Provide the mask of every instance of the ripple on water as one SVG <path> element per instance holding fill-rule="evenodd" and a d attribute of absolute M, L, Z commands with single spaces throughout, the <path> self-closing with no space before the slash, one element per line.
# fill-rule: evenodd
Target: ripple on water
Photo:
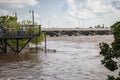
<path fill-rule="evenodd" d="M 66 41 L 48 41 L 47 46 L 48 49 L 54 49 L 58 52 L 54 53 L 47 53 L 46 55 L 42 52 L 37 53 L 39 54 L 28 55 L 30 56 L 22 55 L 21 54 L 22 58 L 14 56 L 12 59 L 7 57 L 6 61 L 8 61 L 9 62 L 2 61 L 2 63 L 0 65 L 0 78 L 3 79 L 11 79 L 13 78 L 15 80 L 106 80 L 104 79 L 108 76 L 103 73 L 109 74 L 107 73 L 109 73 L 103 66 L 102 67 L 100 62 L 101 58 L 99 55 L 99 48 L 97 44 L 98 43 L 92 43 L 84 42 L 86 43 L 81 43 Z"/>

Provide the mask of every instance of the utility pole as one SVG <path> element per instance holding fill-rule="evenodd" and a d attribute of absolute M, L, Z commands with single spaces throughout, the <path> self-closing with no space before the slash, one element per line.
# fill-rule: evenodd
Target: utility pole
<path fill-rule="evenodd" d="M 42 22 L 40 18 L 40 26 Z"/>
<path fill-rule="evenodd" d="M 14 12 L 12 13 L 16 19 L 16 23 L 17 21 L 17 12 Z"/>
<path fill-rule="evenodd" d="M 47 53 L 47 43 L 46 32 L 45 35 L 45 53 Z"/>
<path fill-rule="evenodd" d="M 34 10 L 30 9 L 32 10 L 28 11 L 32 14 L 32 19 L 33 31 L 34 33 Z"/>

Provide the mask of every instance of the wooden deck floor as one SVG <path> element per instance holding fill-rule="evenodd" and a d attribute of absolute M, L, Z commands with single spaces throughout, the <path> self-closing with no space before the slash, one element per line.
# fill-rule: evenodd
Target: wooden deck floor
<path fill-rule="evenodd" d="M 20 34 L 22 35 L 15 34 L 3 35 L 0 37 L 2 40 L 2 38 L 5 39 L 22 39 L 35 38 L 41 36 L 39 34 L 35 33 L 31 34 Z"/>

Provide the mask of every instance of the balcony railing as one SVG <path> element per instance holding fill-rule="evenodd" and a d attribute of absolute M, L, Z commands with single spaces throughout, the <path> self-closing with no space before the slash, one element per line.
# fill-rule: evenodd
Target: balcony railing
<path fill-rule="evenodd" d="M 4 25 L 1 24 L 0 27 L 0 38 L 31 38 L 40 36 L 41 30 L 41 25 L 33 25 L 35 26 L 31 25 L 11 25 L 13 24 L 9 25 L 11 24 L 7 25 L 8 24 Z"/>

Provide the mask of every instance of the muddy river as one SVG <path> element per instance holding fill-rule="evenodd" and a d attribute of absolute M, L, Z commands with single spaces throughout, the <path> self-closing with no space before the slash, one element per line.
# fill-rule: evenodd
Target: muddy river
<path fill-rule="evenodd" d="M 47 49 L 50 51 L 47 53 L 42 52 L 44 51 L 40 51 L 36 53 L 27 53 L 23 54 L 21 53 L 16 55 L 12 54 L 6 55 L 0 55 L 0 80 L 106 80 L 108 74 L 112 74 L 102 65 L 101 66 L 101 61 L 102 57 L 99 54 L 100 49 L 99 48 L 99 43 L 104 41 L 109 43 L 112 42 L 113 38 L 113 36 L 109 35 L 110 36 L 105 35 L 103 36 L 74 36 L 70 37 L 66 36 L 62 37 L 47 37 Z M 41 47 L 44 48 L 44 43 L 45 42 L 41 43 Z M 52 51 L 55 50 L 56 50 L 56 52 Z"/>

